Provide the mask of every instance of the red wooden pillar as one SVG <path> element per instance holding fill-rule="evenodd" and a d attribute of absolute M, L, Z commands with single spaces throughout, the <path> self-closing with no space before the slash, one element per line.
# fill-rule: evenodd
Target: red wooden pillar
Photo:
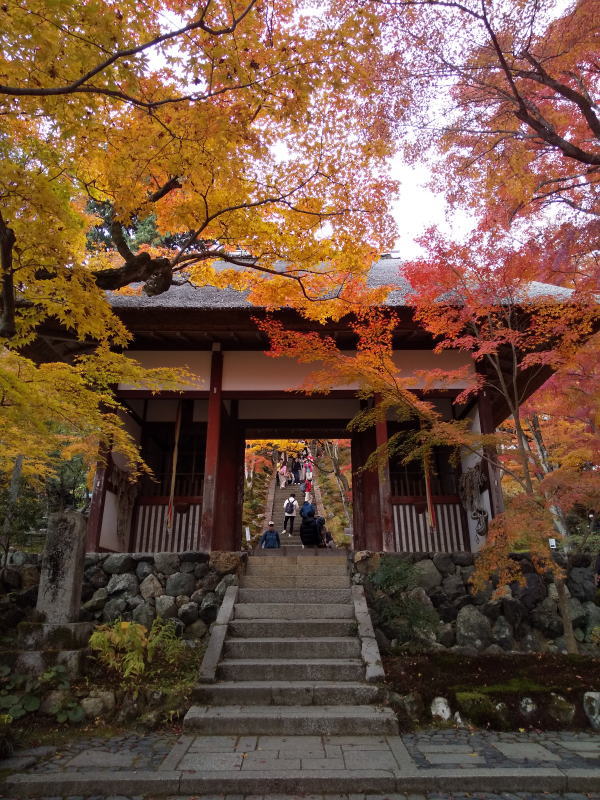
<path fill-rule="evenodd" d="M 379 488 L 379 478 L 377 469 L 367 469 L 360 472 L 358 478 L 359 496 L 357 504 L 360 508 L 354 519 L 355 526 L 360 524 L 360 529 L 355 532 L 354 550 L 365 549 L 380 552 L 383 548 Z M 358 431 L 353 434 L 353 439 L 356 438 L 356 444 L 352 455 L 353 461 L 353 469 L 357 470 L 365 464 L 369 456 L 376 448 L 376 436 L 373 428 L 365 431 Z M 357 457 L 355 462 L 354 453 Z"/>
<path fill-rule="evenodd" d="M 103 459 L 98 462 L 93 484 L 92 496 L 87 526 L 86 552 L 99 552 L 102 523 L 107 487 L 112 462 L 110 453 L 105 447 L 101 447 L 100 457 Z"/>
<path fill-rule="evenodd" d="M 213 548 L 213 539 L 215 531 L 215 517 L 217 505 L 219 462 L 221 439 L 222 405 L 222 385 L 223 355 L 220 349 L 220 345 L 214 345 L 211 362 L 211 368 L 210 389 L 208 403 L 208 413 L 203 495 L 201 525 L 199 547 L 201 551 L 210 552 Z"/>
<path fill-rule="evenodd" d="M 389 457 L 387 452 L 383 452 L 379 458 L 378 474 L 381 523 L 382 551 L 391 552 L 395 551 L 395 543 L 393 513 L 391 499 L 391 486 L 389 466 Z M 376 444 L 378 448 L 383 446 L 387 443 L 388 437 L 388 429 L 387 420 L 376 423 Z"/>
<path fill-rule="evenodd" d="M 239 490 L 240 456 L 243 464 L 243 452 L 240 453 L 240 436 L 237 418 L 237 400 L 232 400 L 229 413 L 223 411 L 221 431 L 217 486 L 218 486 L 212 548 L 216 550 L 239 550 L 241 545 L 241 515 Z"/>
<path fill-rule="evenodd" d="M 497 456 L 495 448 L 486 448 L 485 453 L 486 457 L 483 461 L 482 465 L 488 480 L 490 506 L 493 518 L 505 510 L 500 482 L 500 474 L 496 464 L 496 460 Z M 479 395 L 478 402 L 480 429 L 482 434 L 494 433 L 495 429 L 491 404 L 488 391 L 484 390 Z"/>

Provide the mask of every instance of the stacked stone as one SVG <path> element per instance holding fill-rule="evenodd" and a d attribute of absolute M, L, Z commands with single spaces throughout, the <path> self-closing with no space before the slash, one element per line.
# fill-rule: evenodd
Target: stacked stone
<path fill-rule="evenodd" d="M 474 569 L 474 556 L 470 553 L 386 554 L 415 563 L 418 587 L 406 593 L 436 613 L 439 621 L 437 634 L 423 640 L 433 649 L 446 648 L 468 655 L 480 653 L 498 654 L 507 651 L 530 652 L 566 652 L 562 619 L 559 614 L 557 591 L 550 575 L 538 575 L 526 555 L 516 554 L 524 579 L 523 585 L 517 582 L 497 588 L 490 582 L 484 591 L 475 593 L 469 581 Z M 599 648 L 592 642 L 592 632 L 600 626 L 600 610 L 591 556 L 581 555 L 572 557 L 566 584 L 574 632 L 581 653 L 598 656 Z M 377 568 L 381 554 L 360 552 L 354 555 L 354 583 L 363 583 L 366 576 Z M 385 651 L 391 649 L 395 638 L 394 620 L 378 625 L 377 634 L 380 646 Z"/>
<path fill-rule="evenodd" d="M 116 619 L 131 620 L 150 627 L 155 618 L 174 619 L 185 637 L 192 639 L 202 638 L 216 617 L 227 587 L 237 583 L 241 564 L 241 556 L 234 553 L 206 553 L 189 551 L 181 553 L 123 553 L 107 554 L 93 553 L 86 556 L 82 597 L 83 601 L 81 618 L 86 621 L 109 622 Z"/>

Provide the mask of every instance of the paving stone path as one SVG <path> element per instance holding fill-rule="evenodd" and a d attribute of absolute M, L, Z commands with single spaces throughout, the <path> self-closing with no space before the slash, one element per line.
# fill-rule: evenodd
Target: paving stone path
<path fill-rule="evenodd" d="M 16 752 L 12 767 L 21 771 L 0 787 L 0 797 L 18 800 L 25 797 L 80 798 L 182 797 L 201 796 L 215 800 L 283 800 L 288 797 L 309 800 L 400 800 L 422 798 L 429 800 L 457 800 L 468 797 L 488 800 L 562 797 L 567 800 L 600 799 L 600 734 L 567 732 L 528 734 L 432 730 L 398 736 L 210 736 L 156 734 L 119 736 L 108 739 L 80 739 L 60 748 L 46 747 Z M 10 767 L 10 761 L 3 761 L 0 767 Z"/>

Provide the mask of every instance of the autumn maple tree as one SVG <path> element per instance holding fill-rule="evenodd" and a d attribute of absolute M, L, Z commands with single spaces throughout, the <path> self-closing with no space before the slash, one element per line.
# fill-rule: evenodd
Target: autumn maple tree
<path fill-rule="evenodd" d="M 174 282 L 232 287 L 247 291 L 251 300 L 272 307 L 284 303 L 318 317 L 334 312 L 336 295 L 351 301 L 374 254 L 391 243 L 394 228 L 386 212 L 393 184 L 384 173 L 384 160 L 392 150 L 392 123 L 380 112 L 385 99 L 374 98 L 371 69 L 379 51 L 377 21 L 366 31 L 350 9 L 322 3 L 317 12 L 307 3 L 245 1 L 195 3 L 167 0 L 84 3 L 35 0 L 25 3 L 7 2 L 0 9 L 0 473 L 10 476 L 12 457 L 26 453 L 27 469 L 34 471 L 75 442 L 105 442 L 132 451 L 121 436 L 112 388 L 122 380 L 148 388 L 183 385 L 176 373 L 145 373 L 122 354 L 130 335 L 111 310 L 105 290 L 165 292 Z M 36 339 L 48 326 L 60 328 L 87 356 L 74 362 L 57 351 L 55 362 L 39 366 Z"/>

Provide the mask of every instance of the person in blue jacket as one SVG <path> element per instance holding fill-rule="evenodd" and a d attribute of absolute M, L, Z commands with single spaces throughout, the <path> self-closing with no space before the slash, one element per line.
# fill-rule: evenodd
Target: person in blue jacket
<path fill-rule="evenodd" d="M 259 542 L 259 547 L 263 549 L 272 549 L 279 548 L 281 545 L 279 533 L 275 530 L 273 521 L 269 521 L 268 529 L 263 533 Z"/>
<path fill-rule="evenodd" d="M 302 519 L 306 518 L 309 512 L 312 512 L 314 516 L 316 509 L 310 499 L 310 495 L 308 495 L 307 498 L 300 508 L 299 512 Z"/>

